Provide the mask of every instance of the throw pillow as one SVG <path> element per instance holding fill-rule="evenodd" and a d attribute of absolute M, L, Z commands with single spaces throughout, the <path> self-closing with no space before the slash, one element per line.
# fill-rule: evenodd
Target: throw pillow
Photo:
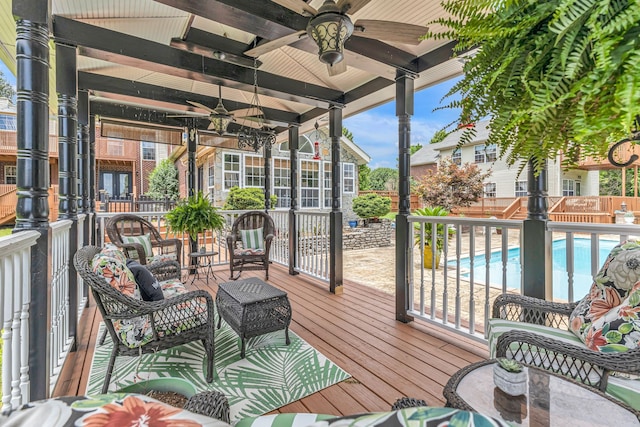
<path fill-rule="evenodd" d="M 595 350 L 614 351 L 612 347 L 600 348 L 608 344 L 599 338 L 599 333 L 607 334 L 611 331 L 609 344 L 616 344 L 620 342 L 617 337 L 617 333 L 611 332 L 612 327 L 618 330 L 621 325 L 623 333 L 628 326 L 623 326 L 618 322 L 614 321 L 615 314 L 625 306 L 633 308 L 637 307 L 640 302 L 636 300 L 640 295 L 636 290 L 640 281 L 640 241 L 630 240 L 621 243 L 612 249 L 599 272 L 595 276 L 589 294 L 580 301 L 570 316 L 570 324 L 569 329 L 575 334 L 590 348 Z M 624 316 L 629 320 L 629 313 L 624 309 Z M 638 297 L 628 298 L 633 294 Z"/>
<path fill-rule="evenodd" d="M 259 229 L 240 230 L 241 238 L 244 249 L 263 249 L 263 231 L 260 227 Z"/>
<path fill-rule="evenodd" d="M 137 243 L 142 245 L 145 254 L 145 258 L 149 257 L 153 257 L 153 252 L 151 242 L 150 234 L 143 234 L 145 235 L 133 236 L 122 236 L 123 243 Z M 137 259 L 138 256 L 137 251 L 129 251 L 130 258 Z"/>
<path fill-rule="evenodd" d="M 115 245 L 111 243 L 106 243 L 99 253 L 99 255 L 105 256 L 109 257 L 114 258 L 126 264 L 126 258 L 123 252 L 120 248 Z"/>
<path fill-rule="evenodd" d="M 136 299 L 141 299 L 140 293 L 133 274 L 120 259 L 103 255 L 99 253 L 94 256 L 92 263 L 92 271 L 100 276 L 111 286 L 126 295 Z"/>
<path fill-rule="evenodd" d="M 141 265 L 138 261 L 129 259 L 126 264 L 133 274 L 140 291 L 141 296 L 144 301 L 158 301 L 164 299 L 163 293 L 160 284 L 150 271 L 145 266 Z"/>

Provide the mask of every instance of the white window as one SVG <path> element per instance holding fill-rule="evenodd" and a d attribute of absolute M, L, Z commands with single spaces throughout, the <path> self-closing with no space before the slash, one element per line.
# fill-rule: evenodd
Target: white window
<path fill-rule="evenodd" d="M 486 159 L 485 152 L 485 145 L 477 145 L 474 147 L 475 151 L 475 163 L 485 163 L 485 157 Z"/>
<path fill-rule="evenodd" d="M 300 160 L 300 175 L 301 181 L 300 204 L 301 208 L 320 208 L 320 163 L 316 161 L 306 160 Z"/>
<path fill-rule="evenodd" d="M 124 154 L 124 141 L 119 139 L 108 139 L 107 142 L 107 154 L 111 156 L 123 156 Z"/>
<path fill-rule="evenodd" d="M 495 198 L 496 196 L 496 183 L 485 183 L 484 186 L 484 197 L 487 198 Z"/>
<path fill-rule="evenodd" d="M 343 181 L 343 187 L 342 189 L 343 193 L 349 193 L 351 194 L 355 192 L 355 165 L 351 163 L 342 163 Z"/>
<path fill-rule="evenodd" d="M 2 114 L 0 114 L 0 130 L 13 130 L 15 131 L 17 127 L 17 121 L 16 116 L 12 115 Z"/>
<path fill-rule="evenodd" d="M 291 185 L 290 172 L 290 163 L 289 159 L 273 158 L 273 185 L 274 193 L 277 197 L 276 208 L 289 208 L 291 203 L 291 196 L 290 189 Z"/>
<path fill-rule="evenodd" d="M 214 187 L 214 181 L 215 183 L 214 174 L 214 170 L 215 158 L 212 154 L 208 159 L 208 186 L 210 187 Z"/>
<path fill-rule="evenodd" d="M 147 142 L 143 141 L 142 144 L 142 159 L 145 160 L 156 160 L 156 148 L 155 144 L 151 142 Z"/>
<path fill-rule="evenodd" d="M 575 180 L 564 179 L 562 180 L 563 190 L 563 196 L 574 196 L 576 195 L 575 188 Z"/>
<path fill-rule="evenodd" d="M 299 138 L 299 145 L 298 152 L 303 153 L 314 154 L 315 152 L 314 146 L 313 144 L 306 135 L 304 135 Z"/>
<path fill-rule="evenodd" d="M 452 163 L 453 163 L 459 166 L 461 165 L 462 155 L 461 157 L 461 152 L 460 148 L 457 148 L 453 151 L 452 156 Z"/>
<path fill-rule="evenodd" d="M 245 155 L 244 158 L 244 187 L 259 187 L 264 188 L 264 161 L 262 157 L 257 156 Z"/>
<path fill-rule="evenodd" d="M 5 184 L 13 184 L 13 185 L 17 184 L 17 167 L 14 165 L 5 165 L 4 170 L 5 180 Z"/>
<path fill-rule="evenodd" d="M 485 150 L 486 158 L 486 162 L 495 162 L 497 159 L 497 148 L 496 144 L 491 144 L 486 146 Z"/>
<path fill-rule="evenodd" d="M 515 197 L 524 197 L 528 196 L 527 185 L 527 181 L 516 181 L 515 184 Z"/>
<path fill-rule="evenodd" d="M 240 186 L 240 154 L 225 153 L 223 156 L 223 174 L 224 190 L 228 190 L 234 187 Z"/>
<path fill-rule="evenodd" d="M 323 181 L 324 203 L 324 208 L 330 209 L 332 206 L 332 169 L 331 162 L 323 162 L 324 169 Z"/>

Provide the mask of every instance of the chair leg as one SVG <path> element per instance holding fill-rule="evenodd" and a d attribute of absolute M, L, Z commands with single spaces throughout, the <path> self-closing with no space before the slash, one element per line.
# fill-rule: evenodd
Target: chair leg
<path fill-rule="evenodd" d="M 101 336 L 98 342 L 98 345 L 102 346 L 103 345 L 106 338 L 106 336 L 108 332 L 107 327 L 106 329 L 106 325 Z"/>
<path fill-rule="evenodd" d="M 104 394 L 108 392 L 108 389 L 113 369 L 114 369 L 115 361 L 117 354 L 117 347 L 114 343 L 114 347 L 112 351 L 107 369 L 106 375 L 101 392 Z"/>
<path fill-rule="evenodd" d="M 215 367 L 215 344 L 213 336 L 210 340 L 203 340 L 203 344 L 207 353 L 207 368 L 206 381 L 209 383 L 213 382 L 214 377 L 216 376 Z"/>

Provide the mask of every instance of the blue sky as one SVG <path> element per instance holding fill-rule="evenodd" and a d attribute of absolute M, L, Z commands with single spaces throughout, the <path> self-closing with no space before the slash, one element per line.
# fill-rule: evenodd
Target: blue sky
<path fill-rule="evenodd" d="M 397 140 L 398 136 L 398 122 L 395 113 L 395 102 L 390 102 L 344 120 L 343 124 L 353 134 L 354 140 L 372 159 L 369 164 L 370 168 L 385 167 L 396 168 L 396 160 L 398 156 Z M 411 144 L 428 144 L 434 133 L 456 119 L 459 111 L 449 109 L 433 111 L 441 102 L 442 98 L 459 79 L 450 80 L 415 93 L 415 113 L 411 121 Z M 9 83 L 15 86 L 15 78 L 0 60 L 0 69 Z"/>

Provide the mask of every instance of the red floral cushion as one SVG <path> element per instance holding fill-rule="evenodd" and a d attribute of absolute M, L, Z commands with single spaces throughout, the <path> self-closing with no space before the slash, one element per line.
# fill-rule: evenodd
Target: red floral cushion
<path fill-rule="evenodd" d="M 636 348 L 640 345 L 640 241 L 631 240 L 622 243 L 613 248 L 601 269 L 595 277 L 588 295 L 579 302 L 570 317 L 570 330 L 576 334 L 590 349 L 606 352 L 621 352 Z"/>

